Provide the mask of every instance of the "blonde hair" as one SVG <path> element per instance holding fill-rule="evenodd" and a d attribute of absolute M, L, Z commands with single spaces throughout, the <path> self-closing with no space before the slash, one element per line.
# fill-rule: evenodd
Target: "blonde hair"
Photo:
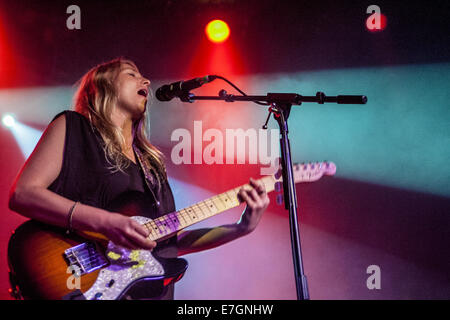
<path fill-rule="evenodd" d="M 132 61 L 121 58 L 117 58 L 107 62 L 103 63 L 89 70 L 79 81 L 79 86 L 74 98 L 74 110 L 83 115 L 90 121 L 91 125 L 97 129 L 103 138 L 106 159 L 111 165 L 110 169 L 117 171 L 122 171 L 130 165 L 130 160 L 121 152 L 126 149 L 125 139 L 122 133 L 121 128 L 114 125 L 111 118 L 112 112 L 116 105 L 118 95 L 114 82 L 119 73 L 123 64 L 129 64 L 137 69 L 135 65 Z M 134 121 L 133 126 L 133 143 L 142 153 L 146 166 L 153 169 L 155 173 L 159 187 L 167 178 L 163 154 L 154 146 L 150 142 L 147 136 L 147 109 L 139 120 Z M 113 160 L 112 164 L 109 159 Z"/>

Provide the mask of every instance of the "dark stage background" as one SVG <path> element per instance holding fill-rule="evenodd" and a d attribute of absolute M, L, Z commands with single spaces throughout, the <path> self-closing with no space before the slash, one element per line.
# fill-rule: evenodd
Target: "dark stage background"
<path fill-rule="evenodd" d="M 289 121 L 294 162 L 332 160 L 337 166 L 337 174 L 309 184 L 297 184 L 304 265 L 312 299 L 450 299 L 450 293 L 450 110 L 448 86 L 450 82 L 450 1 L 239 1 L 235 0 L 139 1 L 0 1 L 0 114 L 13 113 L 20 124 L 15 130 L 0 126 L 0 206 L 3 211 L 0 230 L 0 298 L 9 300 L 6 251 L 10 232 L 26 219 L 8 209 L 8 192 L 18 172 L 50 120 L 61 110 L 70 109 L 75 82 L 93 65 L 123 55 L 136 62 L 142 74 L 151 79 L 153 91 L 162 84 L 209 74 L 219 74 L 231 80 L 249 94 L 264 94 L 268 92 L 293 92 L 310 96 L 321 90 L 328 95 L 363 94 L 369 96 L 367 105 L 305 104 L 293 108 Z M 219 248 L 186 256 L 191 266 L 176 287 L 175 299 L 296 299 L 287 212 L 275 203 L 275 194 L 271 194 L 271 204 L 254 233 Z M 244 183 L 250 176 L 259 177 L 261 166 L 247 161 L 243 164 L 174 164 L 171 152 L 178 141 L 171 141 L 171 134 L 181 127 L 193 132 L 194 121 L 202 121 L 203 133 L 208 129 L 260 129 L 266 118 L 267 108 L 244 103 L 202 102 L 187 104 L 174 100 L 169 103 L 154 101 L 150 108 L 151 140 L 163 150 L 167 158 L 168 170 L 178 209 Z M 204 25 L 214 18 L 226 20 L 231 30 L 230 38 L 223 44 L 210 44 L 204 36 Z M 384 31 L 372 32 L 366 29 L 367 6 L 377 4 L 388 21 Z M 68 30 L 66 8 L 74 3 L 81 8 L 81 30 Z M 240 207 L 200 224 L 210 226 L 236 221 L 244 208 Z M 367 288 L 367 268 L 372 265 L 380 266 L 381 289 Z M 218 80 L 197 90 L 195 94 L 216 94 L 222 88 L 234 92 L 227 84 Z M 272 119 L 268 129 L 276 129 L 276 122 Z"/>

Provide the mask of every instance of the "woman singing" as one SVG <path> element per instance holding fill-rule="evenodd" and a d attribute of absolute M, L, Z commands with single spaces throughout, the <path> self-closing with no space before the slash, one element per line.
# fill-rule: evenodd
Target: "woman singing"
<path fill-rule="evenodd" d="M 150 81 L 142 76 L 133 62 L 120 58 L 95 66 L 83 76 L 74 99 L 74 110 L 62 112 L 55 116 L 45 131 L 35 149 L 21 170 L 11 190 L 9 202 L 10 208 L 28 218 L 75 232 L 83 230 L 102 234 L 115 244 L 130 249 L 147 249 L 162 257 L 174 257 L 215 247 L 243 236 L 254 230 L 270 201 L 262 184 L 250 178 L 251 190 L 241 189 L 238 195 L 241 201 L 246 203 L 246 209 L 237 223 L 218 227 L 192 230 L 182 230 L 170 238 L 157 243 L 148 239 L 149 230 L 130 217 L 143 216 L 153 219 L 176 210 L 174 200 L 168 181 L 162 153 L 147 139 L 146 124 L 149 113 L 147 109 Z M 150 298 L 144 285 L 130 289 L 125 298 L 140 299 Z M 173 299 L 173 286 L 158 298 L 163 299 Z"/>

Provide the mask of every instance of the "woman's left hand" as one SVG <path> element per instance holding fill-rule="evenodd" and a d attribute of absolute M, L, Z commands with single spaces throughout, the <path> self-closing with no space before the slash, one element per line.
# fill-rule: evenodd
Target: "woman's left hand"
<path fill-rule="evenodd" d="M 246 190 L 243 188 L 239 189 L 238 195 L 239 201 L 247 203 L 247 206 L 240 219 L 238 223 L 239 228 L 245 233 L 249 233 L 255 229 L 261 218 L 263 213 L 269 205 L 270 200 L 266 192 L 264 184 L 261 182 L 250 178 L 250 184 L 253 188 L 250 190 Z"/>

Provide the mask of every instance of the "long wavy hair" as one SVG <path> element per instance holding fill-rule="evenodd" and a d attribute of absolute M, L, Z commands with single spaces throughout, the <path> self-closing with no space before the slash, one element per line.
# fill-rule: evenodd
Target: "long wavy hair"
<path fill-rule="evenodd" d="M 136 65 L 132 61 L 122 58 L 117 58 L 110 61 L 98 65 L 90 70 L 78 81 L 79 86 L 74 96 L 74 110 L 83 115 L 90 121 L 91 126 L 95 127 L 102 136 L 104 143 L 104 149 L 108 163 L 113 171 L 122 171 L 130 165 L 130 160 L 122 153 L 126 148 L 125 139 L 122 133 L 122 129 L 114 125 L 112 121 L 111 116 L 118 100 L 118 94 L 114 82 L 120 72 L 122 64 L 128 64 L 137 69 Z M 146 165 L 155 172 L 159 188 L 161 186 L 161 182 L 166 181 L 167 177 L 163 154 L 153 145 L 150 142 L 147 135 L 148 115 L 147 108 L 140 119 L 133 122 L 133 143 L 141 152 Z"/>

